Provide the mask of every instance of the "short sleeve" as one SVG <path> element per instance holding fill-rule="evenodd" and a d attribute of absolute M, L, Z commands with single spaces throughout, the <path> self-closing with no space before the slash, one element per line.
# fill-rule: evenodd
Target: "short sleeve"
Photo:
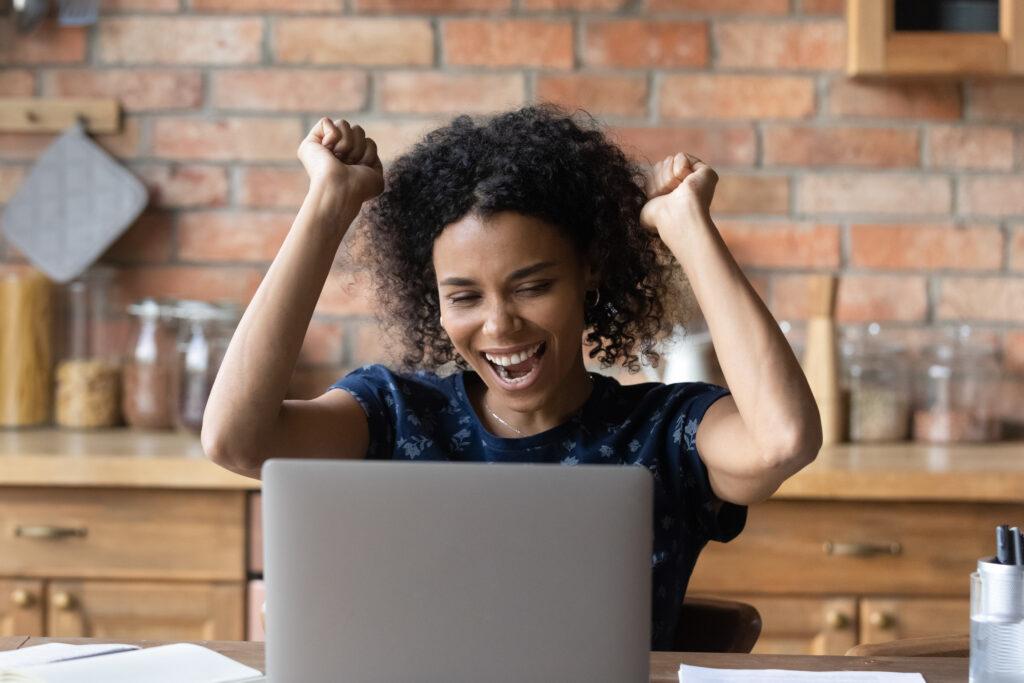
<path fill-rule="evenodd" d="M 353 371 L 332 385 L 329 389 L 342 389 L 352 395 L 367 416 L 369 432 L 369 443 L 366 459 L 390 459 L 393 450 L 395 429 L 391 411 L 387 406 L 395 404 L 391 394 L 394 384 L 387 369 L 381 365 L 368 365 Z"/>
<path fill-rule="evenodd" d="M 679 436 L 680 466 L 683 470 L 684 494 L 680 502 L 683 508 L 683 513 L 708 540 L 727 542 L 735 538 L 744 529 L 748 507 L 719 500 L 712 490 L 707 469 L 698 452 L 696 441 L 697 430 L 708 408 L 716 401 L 730 394 L 726 388 L 704 383 L 692 383 L 689 388 L 690 396 L 684 403 L 673 432 Z"/>

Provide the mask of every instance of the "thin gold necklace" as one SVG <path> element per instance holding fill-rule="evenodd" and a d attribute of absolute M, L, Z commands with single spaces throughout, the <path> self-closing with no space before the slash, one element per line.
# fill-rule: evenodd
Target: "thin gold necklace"
<path fill-rule="evenodd" d="M 488 412 L 493 417 L 500 423 L 521 437 L 527 436 L 520 430 L 500 417 L 486 404 L 486 395 L 482 400 L 485 408 Z M 592 393 L 593 387 L 593 380 L 590 374 L 587 372 L 587 378 L 590 384 Z M 586 402 L 586 398 L 583 403 L 576 412 L 581 411 L 583 406 Z"/>

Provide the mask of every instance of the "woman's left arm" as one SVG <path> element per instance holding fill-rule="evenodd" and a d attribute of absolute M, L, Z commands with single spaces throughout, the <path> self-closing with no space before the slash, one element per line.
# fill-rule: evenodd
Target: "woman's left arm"
<path fill-rule="evenodd" d="M 707 411 L 697 431 L 697 448 L 708 470 L 712 489 L 721 500 L 742 504 L 756 503 L 769 497 L 783 481 L 815 459 L 822 442 L 820 418 L 806 378 L 780 328 L 735 261 L 709 215 L 717 174 L 704 163 L 688 155 L 678 154 L 653 166 L 647 189 L 649 199 L 642 212 L 642 223 L 656 232 L 683 267 L 708 326 L 719 362 L 732 395 L 716 401 Z"/>

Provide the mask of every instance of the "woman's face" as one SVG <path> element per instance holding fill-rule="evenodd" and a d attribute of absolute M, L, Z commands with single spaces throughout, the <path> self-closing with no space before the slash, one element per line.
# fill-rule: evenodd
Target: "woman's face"
<path fill-rule="evenodd" d="M 556 398 L 571 370 L 582 370 L 581 340 L 584 324 L 584 295 L 591 276 L 571 242 L 544 221 L 512 212 L 503 212 L 485 221 L 472 213 L 445 228 L 433 244 L 433 262 L 437 278 L 442 324 L 458 352 L 508 407 L 520 411 L 536 410 Z"/>

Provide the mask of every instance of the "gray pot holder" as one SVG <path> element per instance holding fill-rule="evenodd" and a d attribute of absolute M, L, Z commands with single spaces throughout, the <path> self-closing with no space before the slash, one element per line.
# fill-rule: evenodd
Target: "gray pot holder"
<path fill-rule="evenodd" d="M 79 123 L 64 132 L 46 149 L 3 212 L 2 223 L 5 235 L 34 265 L 55 281 L 62 283 L 70 281 L 85 271 L 136 219 L 148 203 L 148 191 L 141 181 L 93 141 Z"/>

